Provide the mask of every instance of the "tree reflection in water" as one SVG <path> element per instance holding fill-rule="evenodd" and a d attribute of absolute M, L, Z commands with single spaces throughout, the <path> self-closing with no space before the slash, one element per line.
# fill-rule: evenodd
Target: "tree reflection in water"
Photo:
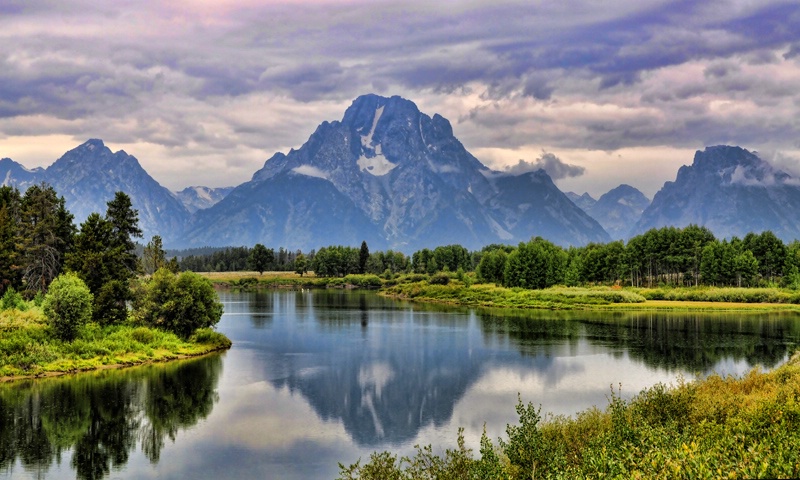
<path fill-rule="evenodd" d="M 53 462 L 61 463 L 63 454 L 72 450 L 71 464 L 79 479 L 98 479 L 106 477 L 113 469 L 125 465 L 138 443 L 146 457 L 153 463 L 158 462 L 167 438 L 174 441 L 179 431 L 188 429 L 209 415 L 218 399 L 216 388 L 222 369 L 221 353 L 211 356 L 168 364 L 50 379 L 20 381 L 0 386 L 0 470 L 10 474 L 18 459 L 25 471 L 36 477 L 44 477 Z"/>
<path fill-rule="evenodd" d="M 721 361 L 745 361 L 750 365 L 759 365 L 772 369 L 785 360 L 800 342 L 800 319 L 796 314 L 786 313 L 741 314 L 731 313 L 591 312 L 556 312 L 550 311 L 510 312 L 495 309 L 479 311 L 485 340 L 506 335 L 515 342 L 522 353 L 534 351 L 533 347 L 562 342 L 574 343 L 582 337 L 591 344 L 606 347 L 616 355 L 627 355 L 653 368 L 708 373 Z"/>

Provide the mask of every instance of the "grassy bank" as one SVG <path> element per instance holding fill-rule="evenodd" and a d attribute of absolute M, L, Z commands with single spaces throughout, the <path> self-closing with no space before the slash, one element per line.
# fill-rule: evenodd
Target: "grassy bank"
<path fill-rule="evenodd" d="M 539 290 L 500 287 L 495 285 L 481 284 L 468 285 L 455 279 L 444 285 L 433 285 L 425 281 L 386 286 L 382 293 L 389 296 L 418 301 L 459 305 L 510 308 L 559 309 L 692 310 L 761 311 L 800 311 L 800 293 L 774 288 L 702 288 L 647 289 L 608 287 L 555 287 Z"/>
<path fill-rule="evenodd" d="M 40 309 L 32 306 L 26 312 L 14 309 L 0 311 L 0 378 L 5 379 L 82 371 L 124 365 L 134 365 L 199 355 L 231 347 L 231 342 L 227 337 L 210 329 L 200 329 L 187 340 L 183 340 L 174 334 L 139 326 L 121 325 L 102 327 L 92 322 L 81 327 L 76 338 L 70 342 L 59 340 L 48 326 Z"/>
<path fill-rule="evenodd" d="M 796 355 L 786 364 L 766 374 L 755 370 L 741 378 L 712 376 L 706 379 L 670 387 L 658 385 L 643 391 L 626 403 L 613 389 L 606 410 L 590 409 L 571 417 L 558 416 L 542 418 L 537 407 L 520 403 L 517 408 L 519 424 L 507 426 L 507 437 L 494 442 L 484 436 L 479 454 L 466 449 L 460 437 L 454 449 L 437 456 L 431 447 L 420 448 L 414 457 L 399 458 L 390 452 L 374 453 L 366 463 L 340 467 L 340 479 L 483 478 L 531 479 L 538 478 L 798 478 L 800 474 L 800 379 L 800 356 Z"/>
<path fill-rule="evenodd" d="M 461 282 L 453 280 L 446 285 L 432 285 L 427 282 L 419 282 L 395 285 L 384 289 L 386 295 L 414 300 L 470 306 L 557 309 L 582 308 L 619 303 L 631 304 L 645 302 L 645 298 L 637 293 L 623 290 L 615 290 L 603 287 L 593 288 L 577 288 L 559 287 L 540 290 L 532 290 L 517 288 L 507 288 L 484 284 L 479 284 L 468 286 Z"/>
<path fill-rule="evenodd" d="M 273 288 L 361 288 L 378 289 L 386 282 L 376 275 L 358 275 L 354 274 L 341 277 L 318 277 L 312 272 L 301 275 L 291 272 L 266 272 L 262 273 L 242 271 L 240 272 L 201 272 L 200 274 L 211 281 L 216 287 L 244 289 Z"/>

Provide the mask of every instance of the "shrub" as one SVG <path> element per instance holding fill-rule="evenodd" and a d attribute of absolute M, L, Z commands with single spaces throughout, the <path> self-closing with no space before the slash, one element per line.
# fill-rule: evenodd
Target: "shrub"
<path fill-rule="evenodd" d="M 68 273 L 57 276 L 50 285 L 42 305 L 44 314 L 56 334 L 60 339 L 70 341 L 74 339 L 79 327 L 86 323 L 91 317 L 92 311 L 93 296 L 84 282 L 76 274 Z"/>
<path fill-rule="evenodd" d="M 5 293 L 0 301 L 0 310 L 7 310 L 14 309 L 18 310 L 23 311 L 27 310 L 27 304 L 20 294 L 12 287 L 9 287 Z"/>
<path fill-rule="evenodd" d="M 376 275 L 372 274 L 368 274 L 362 275 L 352 274 L 344 277 L 345 284 L 354 285 L 355 287 L 367 289 L 378 288 L 382 287 L 382 282 L 380 278 Z"/>
<path fill-rule="evenodd" d="M 93 320 L 101 325 L 113 325 L 120 324 L 127 320 L 128 309 L 126 301 L 130 298 L 130 290 L 127 281 L 115 280 L 110 280 L 101 286 L 97 292 L 93 309 Z"/>
<path fill-rule="evenodd" d="M 429 283 L 435 285 L 447 285 L 450 281 L 450 277 L 447 273 L 443 272 L 438 272 L 430 277 Z"/>
<path fill-rule="evenodd" d="M 132 331 L 130 335 L 132 339 L 142 344 L 148 344 L 152 342 L 154 338 L 153 331 L 148 328 L 144 327 L 137 327 Z"/>
<path fill-rule="evenodd" d="M 217 324 L 224 309 L 219 301 L 210 281 L 192 272 L 186 272 L 176 275 L 163 267 L 155 272 L 149 281 L 144 284 L 135 302 L 135 316 L 145 325 L 170 331 L 185 339 L 191 335 L 198 328 L 211 327 Z"/>

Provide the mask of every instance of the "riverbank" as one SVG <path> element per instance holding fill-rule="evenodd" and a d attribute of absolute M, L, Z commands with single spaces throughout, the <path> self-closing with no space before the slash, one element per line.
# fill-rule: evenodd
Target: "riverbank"
<path fill-rule="evenodd" d="M 0 312 L 0 382 L 26 378 L 65 374 L 107 368 L 117 368 L 198 356 L 229 348 L 232 342 L 222 334 L 206 328 L 197 330 L 190 338 L 183 340 L 174 334 L 147 327 L 127 325 L 100 326 L 92 322 L 80 328 L 77 337 L 68 343 L 53 336 L 39 307 L 31 307 L 25 311 L 13 309 Z"/>
<path fill-rule="evenodd" d="M 542 418 L 534 405 L 518 403 L 519 424 L 507 426 L 507 437 L 495 443 L 484 436 L 477 459 L 459 437 L 457 447 L 437 456 L 433 451 L 444 451 L 440 446 L 419 448 L 415 457 L 399 458 L 390 452 L 374 453 L 365 464 L 340 465 L 340 479 L 417 478 L 647 478 L 798 478 L 800 474 L 800 374 L 800 354 L 796 354 L 785 365 L 766 373 L 755 370 L 740 378 L 715 376 L 670 387 L 660 385 L 644 390 L 628 402 L 621 399 L 618 390 L 611 390 L 608 407 L 603 411 L 593 407 L 572 417 L 559 416 Z"/>
<path fill-rule="evenodd" d="M 212 281 L 216 288 L 258 289 L 263 288 L 361 288 L 378 289 L 382 295 L 403 300 L 461 306 L 524 309 L 579 310 L 689 311 L 800 312 L 800 292 L 777 288 L 726 288 L 704 287 L 642 288 L 601 286 L 585 287 L 554 287 L 538 290 L 500 287 L 494 284 L 480 284 L 467 274 L 460 280 L 456 274 L 437 274 L 438 280 L 447 279 L 445 284 L 430 283 L 435 278 L 422 274 L 406 274 L 382 278 L 375 275 L 349 275 L 345 277 L 317 277 L 310 273 L 303 276 L 290 272 L 264 272 L 261 276 L 256 272 L 208 272 L 200 274 Z"/>
<path fill-rule="evenodd" d="M 607 287 L 555 287 L 539 290 L 530 290 L 518 288 L 507 288 L 485 284 L 470 285 L 454 280 L 445 285 L 432 285 L 427 282 L 419 282 L 389 286 L 382 289 L 381 294 L 395 298 L 424 302 L 466 306 L 526 309 L 579 310 L 694 311 L 800 311 L 800 295 L 794 292 L 775 289 L 733 289 L 695 288 L 651 289 Z"/>

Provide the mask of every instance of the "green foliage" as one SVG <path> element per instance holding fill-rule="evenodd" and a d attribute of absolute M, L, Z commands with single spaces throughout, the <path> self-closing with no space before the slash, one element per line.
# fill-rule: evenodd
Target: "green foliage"
<path fill-rule="evenodd" d="M 127 365 L 174 358 L 180 355 L 196 355 L 230 347 L 231 342 L 223 335 L 208 329 L 200 329 L 187 341 L 179 339 L 175 334 L 142 326 L 122 325 L 111 325 L 103 326 L 90 322 L 79 328 L 72 342 L 66 342 L 55 336 L 55 332 L 37 308 L 24 312 L 13 310 L 0 312 L 0 327 L 3 333 L 0 337 L 0 376 L 35 375 L 47 372 L 67 372 L 93 369 L 103 365 L 123 364 Z"/>
<path fill-rule="evenodd" d="M 527 243 L 520 243 L 516 250 L 509 254 L 505 268 L 503 285 L 507 287 L 519 287 L 531 289 L 541 289 L 563 283 L 567 258 L 567 254 L 559 247 L 539 237 L 538 237 Z"/>
<path fill-rule="evenodd" d="M 190 342 L 197 344 L 213 346 L 215 349 L 230 348 L 232 342 L 224 335 L 210 328 L 198 328 L 189 339 Z"/>
<path fill-rule="evenodd" d="M 75 237 L 74 248 L 67 256 L 66 266 L 84 280 L 94 296 L 93 320 L 101 324 L 112 324 L 124 322 L 128 316 L 127 301 L 131 299 L 129 283 L 133 277 L 138 263 L 132 249 L 133 243 L 131 236 L 141 235 L 136 211 L 130 208 L 130 200 L 119 191 L 113 200 L 108 203 L 108 211 L 105 218 L 93 212 L 81 226 L 80 231 Z M 166 264 L 160 236 L 155 236 L 145 248 L 142 263 L 143 268 L 148 271 L 157 266 Z"/>
<path fill-rule="evenodd" d="M 94 300 L 92 320 L 102 325 L 117 324 L 125 322 L 128 316 L 128 309 L 126 300 L 131 297 L 130 290 L 127 282 L 115 279 L 108 281 L 100 287 L 95 295 Z"/>
<path fill-rule="evenodd" d="M 485 283 L 491 283 L 502 284 L 504 279 L 504 274 L 508 255 L 504 249 L 497 249 L 495 250 L 489 250 L 484 252 L 477 267 L 477 272 L 478 280 Z"/>
<path fill-rule="evenodd" d="M 258 279 L 254 277 L 245 277 L 240 279 L 231 281 L 230 284 L 233 287 L 243 289 L 249 289 L 254 287 L 258 285 Z"/>
<path fill-rule="evenodd" d="M 159 269 L 167 266 L 166 253 L 163 248 L 162 240 L 159 235 L 154 235 L 149 243 L 144 247 L 141 262 L 142 272 L 147 275 L 150 275 Z"/>
<path fill-rule="evenodd" d="M 259 276 L 274 263 L 274 251 L 271 249 L 268 250 L 264 245 L 257 243 L 251 251 L 248 260 L 249 266 L 255 271 L 259 272 Z"/>
<path fill-rule="evenodd" d="M 607 287 L 579 288 L 556 287 L 539 290 L 530 290 L 519 288 L 507 288 L 478 284 L 468 286 L 457 281 L 452 281 L 448 275 L 440 272 L 443 281 L 447 277 L 448 285 L 436 284 L 429 280 L 427 284 L 423 282 L 407 283 L 399 282 L 385 290 L 387 294 L 403 298 L 443 303 L 451 303 L 470 306 L 479 306 L 523 308 L 571 309 L 591 307 L 616 303 L 640 303 L 646 301 L 643 296 L 631 291 L 612 289 Z"/>
<path fill-rule="evenodd" d="M 114 277 L 119 279 L 130 278 L 137 272 L 138 259 L 135 253 L 135 244 L 133 238 L 142 238 L 142 232 L 138 225 L 138 211 L 132 207 L 132 203 L 129 196 L 123 192 L 117 191 L 113 200 L 107 202 L 107 209 L 105 219 L 110 223 L 111 229 L 109 249 L 113 251 L 112 257 L 116 260 Z"/>
<path fill-rule="evenodd" d="M 22 280 L 27 290 L 35 292 L 45 292 L 50 283 L 61 271 L 65 254 L 71 247 L 75 230 L 72 220 L 73 216 L 66 210 L 64 198 L 58 197 L 54 189 L 48 185 L 43 183 L 29 187 L 22 198 L 19 209 L 20 216 L 18 237 L 21 247 L 21 254 Z"/>
<path fill-rule="evenodd" d="M 626 403 L 613 389 L 605 412 L 593 408 L 569 418 L 559 416 L 542 419 L 538 408 L 517 402 L 518 423 L 506 426 L 507 439 L 499 439 L 499 448 L 495 448 L 483 433 L 480 455 L 477 459 L 464 447 L 461 431 L 457 440 L 459 448 L 447 451 L 444 456 L 433 455 L 431 446 L 418 448 L 415 456 L 399 460 L 389 452 L 373 453 L 366 464 L 357 463 L 348 467 L 340 465 L 340 478 L 481 478 L 521 480 L 535 478 L 571 479 L 577 478 L 797 478 L 800 474 L 800 401 L 800 356 L 796 355 L 790 363 L 768 373 L 753 371 L 741 378 L 711 376 L 707 379 L 668 388 L 662 384 L 646 389 Z"/>
<path fill-rule="evenodd" d="M 358 288 L 369 289 L 374 289 L 379 288 L 384 284 L 377 275 L 371 274 L 361 275 L 355 274 L 351 274 L 344 277 L 344 284 L 352 285 Z"/>
<path fill-rule="evenodd" d="M 648 289 L 637 289 L 638 293 L 648 300 L 688 301 L 701 302 L 761 303 L 800 303 L 800 297 L 797 293 L 784 291 L 774 288 L 737 288 L 699 287 L 697 288 L 670 288 Z"/>
<path fill-rule="evenodd" d="M 0 310 L 7 310 L 14 309 L 18 310 L 23 311 L 27 310 L 28 306 L 21 294 L 18 293 L 13 287 L 9 287 L 4 294 L 0 300 Z"/>
<path fill-rule="evenodd" d="M 172 332 L 183 338 L 188 338 L 196 329 L 211 327 L 217 324 L 223 312 L 222 304 L 218 300 L 210 281 L 192 272 L 186 272 L 176 275 L 165 269 L 160 269 L 148 280 L 142 284 L 134 302 L 134 314 L 137 320 L 147 326 L 159 328 Z"/>
<path fill-rule="evenodd" d="M 368 260 L 369 262 L 370 254 L 369 249 L 366 241 L 362 241 L 362 243 L 359 252 L 359 266 L 358 273 L 362 274 L 366 273 L 367 266 Z"/>
<path fill-rule="evenodd" d="M 0 186 L 0 292 L 10 287 L 21 288 L 22 284 L 21 280 L 22 276 L 21 266 L 22 252 L 19 240 L 21 220 L 21 207 L 22 199 L 19 191 L 15 188 L 8 186 Z"/>
<path fill-rule="evenodd" d="M 343 277 L 349 274 L 357 274 L 359 270 L 359 266 L 360 250 L 352 247 L 340 246 L 331 246 L 322 248 L 316 252 L 312 266 L 313 271 L 317 276 L 328 277 Z"/>
<path fill-rule="evenodd" d="M 450 282 L 451 278 L 447 273 L 443 272 L 439 272 L 432 275 L 428 281 L 432 285 L 446 285 Z"/>
<path fill-rule="evenodd" d="M 301 253 L 296 256 L 294 264 L 295 266 L 295 273 L 299 274 L 302 277 L 308 270 L 308 263 L 306 257 Z"/>
<path fill-rule="evenodd" d="M 433 252 L 433 257 L 439 269 L 446 269 L 454 272 L 461 268 L 465 270 L 472 270 L 472 263 L 471 256 L 468 250 L 462 246 L 453 244 L 455 245 L 440 246 L 435 248 Z"/>
<path fill-rule="evenodd" d="M 50 285 L 42 306 L 44 314 L 58 338 L 68 341 L 74 339 L 79 328 L 91 318 L 92 310 L 93 296 L 83 281 L 76 274 L 68 273 L 58 276 Z"/>

